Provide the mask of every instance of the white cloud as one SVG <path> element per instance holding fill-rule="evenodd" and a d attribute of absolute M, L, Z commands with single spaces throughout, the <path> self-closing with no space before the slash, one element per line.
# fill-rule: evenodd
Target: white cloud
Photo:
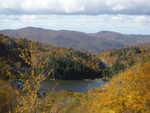
<path fill-rule="evenodd" d="M 44 14 L 42 13 L 50 14 L 63 13 L 63 14 L 67 13 L 88 14 L 138 14 L 136 15 L 145 14 L 150 14 L 150 5 L 149 0 L 0 0 L 0 13 L 6 14 L 7 13 L 11 14 L 16 13 L 31 13 L 33 14 L 37 13 Z"/>

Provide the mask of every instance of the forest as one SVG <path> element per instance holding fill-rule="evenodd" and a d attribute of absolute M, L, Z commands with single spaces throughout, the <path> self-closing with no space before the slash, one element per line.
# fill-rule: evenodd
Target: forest
<path fill-rule="evenodd" d="M 141 44 L 132 46 L 128 46 L 124 48 L 107 50 L 98 54 L 93 54 L 86 51 L 79 51 L 69 48 L 71 49 L 62 48 L 38 42 L 25 39 L 8 37 L 0 33 L 0 102 L 0 113 L 85 113 L 86 109 L 86 113 L 150 113 L 150 48 L 150 44 Z M 68 91 L 46 91 L 43 95 L 39 95 L 38 92 L 41 82 L 48 79 L 61 80 L 77 80 L 96 79 L 100 79 L 108 81 L 99 88 L 93 88 L 93 89 L 83 93 Z"/>

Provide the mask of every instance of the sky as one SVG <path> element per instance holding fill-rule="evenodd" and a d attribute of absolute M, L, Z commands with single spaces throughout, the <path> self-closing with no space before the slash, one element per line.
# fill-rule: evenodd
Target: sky
<path fill-rule="evenodd" d="M 51 29 L 58 30 L 62 29 L 79 31 L 91 33 L 89 32 L 95 32 L 107 30 L 110 31 L 114 31 L 131 34 L 150 34 L 150 0 L 0 0 L 0 29 L 15 29 L 29 26 L 46 28 Z"/>

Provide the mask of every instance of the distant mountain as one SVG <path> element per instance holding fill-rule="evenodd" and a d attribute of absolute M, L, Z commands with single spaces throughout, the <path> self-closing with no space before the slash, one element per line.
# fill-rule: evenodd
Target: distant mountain
<path fill-rule="evenodd" d="M 127 45 L 135 44 L 140 43 L 150 42 L 150 35 L 128 35 L 117 33 L 118 32 L 103 31 L 96 33 L 86 33 L 74 31 L 62 30 L 57 31 L 55 30 L 51 30 L 39 28 L 29 27 L 27 27 L 25 28 L 13 30 L 1 30 L 0 33 L 13 37 L 24 38 L 37 41 L 54 45 L 61 47 L 69 48 L 73 48 L 77 50 L 86 50 L 95 53 L 100 52 L 107 49 L 117 48 L 121 48 Z"/>
<path fill-rule="evenodd" d="M 145 43 L 150 42 L 150 35 L 134 35 L 130 34 L 130 35 L 118 33 L 118 32 L 103 31 L 100 32 L 91 34 L 88 35 L 90 35 L 104 40 L 111 41 L 115 41 L 124 45 L 132 45 L 141 43 Z"/>

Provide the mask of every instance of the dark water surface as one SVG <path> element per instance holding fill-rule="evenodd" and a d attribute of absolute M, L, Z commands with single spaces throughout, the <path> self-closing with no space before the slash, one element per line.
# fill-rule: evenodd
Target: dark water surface
<path fill-rule="evenodd" d="M 62 91 L 64 90 L 68 91 L 81 92 L 85 92 L 89 90 L 90 89 L 99 87 L 103 84 L 106 83 L 102 80 L 47 80 L 43 82 L 42 85 L 41 90 L 47 90 Z"/>

